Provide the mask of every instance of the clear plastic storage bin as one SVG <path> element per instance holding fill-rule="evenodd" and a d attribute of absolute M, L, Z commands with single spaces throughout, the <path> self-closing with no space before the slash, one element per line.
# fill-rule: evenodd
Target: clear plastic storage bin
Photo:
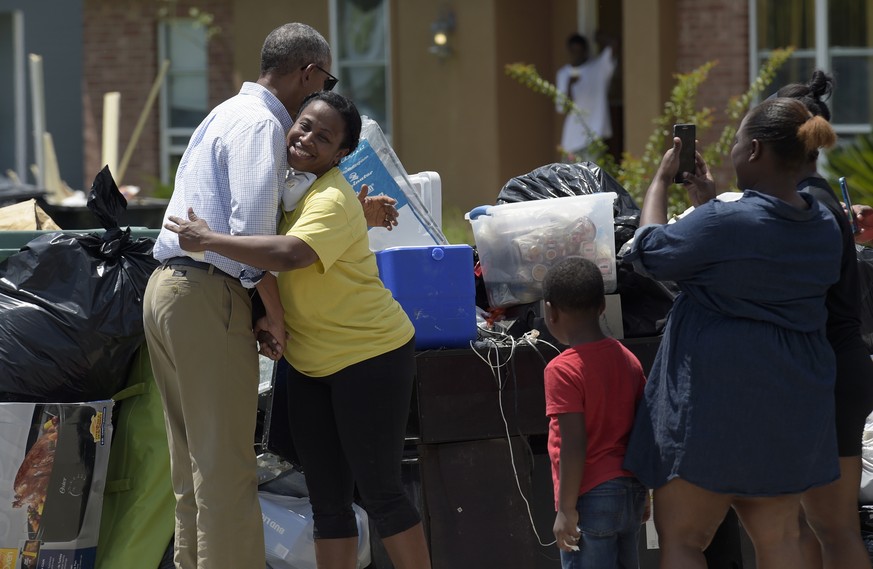
<path fill-rule="evenodd" d="M 579 256 L 589 259 L 597 264 L 601 271 L 607 293 L 615 291 L 617 283 L 615 256 L 613 203 L 617 196 L 613 191 L 586 195 L 562 197 L 490 206 L 480 206 L 465 215 L 472 226 L 489 302 L 492 307 L 503 307 L 532 302 L 542 299 L 542 281 L 549 267 L 566 257 Z"/>

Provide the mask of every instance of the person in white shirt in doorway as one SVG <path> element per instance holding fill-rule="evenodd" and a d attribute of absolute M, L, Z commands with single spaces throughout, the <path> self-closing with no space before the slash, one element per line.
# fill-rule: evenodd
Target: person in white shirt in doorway
<path fill-rule="evenodd" d="M 570 160 L 595 158 L 586 155 L 586 150 L 594 139 L 609 139 L 612 135 L 612 129 L 608 99 L 608 94 L 612 77 L 616 67 L 615 49 L 613 40 L 602 34 L 598 34 L 598 41 L 603 47 L 599 54 L 592 59 L 588 39 L 576 32 L 567 39 L 569 62 L 558 70 L 556 80 L 556 88 L 574 102 L 581 112 L 567 112 L 564 123 L 561 141 L 561 147 Z M 557 108 L 558 112 L 565 112 L 564 106 L 559 104 Z"/>

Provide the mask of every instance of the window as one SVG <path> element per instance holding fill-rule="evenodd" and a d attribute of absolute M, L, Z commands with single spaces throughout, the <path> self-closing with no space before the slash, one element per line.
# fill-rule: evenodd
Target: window
<path fill-rule="evenodd" d="M 789 61 L 779 70 L 773 85 L 807 81 L 814 69 L 819 68 L 833 74 L 836 81 L 836 90 L 829 104 L 835 129 L 842 134 L 870 132 L 873 121 L 873 0 L 750 0 L 752 54 L 751 73 L 755 76 L 762 61 L 766 60 L 771 50 L 781 47 L 794 46 L 796 50 Z"/>
<path fill-rule="evenodd" d="M 161 89 L 160 161 L 162 182 L 171 184 L 177 166 L 193 132 L 208 112 L 208 51 L 207 30 L 192 19 L 174 19 L 159 24 L 159 40 L 160 60 L 169 59 L 171 63 Z"/>
<path fill-rule="evenodd" d="M 390 50 L 389 0 L 330 0 L 330 34 L 333 44 L 333 73 L 340 81 L 336 90 L 352 99 L 361 113 L 377 121 L 387 136 L 391 131 Z"/>

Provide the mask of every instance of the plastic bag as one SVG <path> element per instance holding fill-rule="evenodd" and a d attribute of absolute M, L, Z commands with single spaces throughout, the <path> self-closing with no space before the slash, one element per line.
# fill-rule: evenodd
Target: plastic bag
<path fill-rule="evenodd" d="M 678 286 L 672 281 L 658 281 L 635 272 L 631 264 L 619 259 L 617 265 L 618 286 L 616 291 L 621 297 L 622 324 L 625 338 L 650 337 L 661 334 L 674 301 L 679 292 Z"/>
<path fill-rule="evenodd" d="M 94 569 L 115 569 L 133 567 L 159 568 L 174 531 L 174 514 L 176 502 L 172 487 L 167 434 L 161 397 L 156 387 L 147 347 L 144 342 L 137 352 L 123 391 L 116 395 L 115 427 L 106 478 L 107 482 L 103 500 L 103 509 Z M 171 551 L 168 569 L 174 569 Z"/>
<path fill-rule="evenodd" d="M 278 495 L 259 491 L 259 495 L 264 527 L 267 563 L 273 569 L 316 569 L 313 532 L 312 509 L 308 498 Z M 367 513 L 357 505 L 353 504 L 358 530 L 357 569 L 363 569 L 371 564 L 371 553 L 369 539 L 369 523 Z"/>
<path fill-rule="evenodd" d="M 614 192 L 618 195 L 614 205 L 615 229 L 615 245 L 616 251 L 632 237 L 639 224 L 640 209 L 626 189 L 622 186 L 609 174 L 593 162 L 569 163 L 555 163 L 542 166 L 529 173 L 510 179 L 498 193 L 496 204 L 512 203 L 531 200 L 606 192 Z"/>
<path fill-rule="evenodd" d="M 862 439 L 862 469 L 859 493 L 859 504 L 873 504 L 873 413 L 866 418 Z"/>
<path fill-rule="evenodd" d="M 387 140 L 378 123 L 365 116 L 362 119 L 361 139 L 357 149 L 340 163 L 340 170 L 356 192 L 360 191 L 362 184 L 368 184 L 370 196 L 387 195 L 398 201 L 395 206 L 399 213 L 398 226 L 389 232 L 380 227 L 373 228 L 369 231 L 370 249 L 376 251 L 398 246 L 427 246 L 448 244 L 447 240 L 415 190 L 405 170 Z"/>
<path fill-rule="evenodd" d="M 115 221 L 125 208 L 126 202 L 105 167 L 96 177 L 89 196 L 88 206 L 106 228 L 102 236 L 95 233 L 48 233 L 33 239 L 20 251 L 0 264 L 0 400 L 62 402 L 109 399 L 124 385 L 132 359 L 144 338 L 142 320 L 142 299 L 148 279 L 158 264 L 151 256 L 154 240 L 149 238 L 131 239 L 130 228 L 120 229 Z"/>

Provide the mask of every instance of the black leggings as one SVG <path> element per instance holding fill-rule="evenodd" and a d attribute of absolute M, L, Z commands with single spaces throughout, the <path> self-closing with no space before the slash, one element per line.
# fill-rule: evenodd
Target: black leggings
<path fill-rule="evenodd" d="M 857 348 L 842 350 L 836 354 L 837 370 L 835 388 L 835 408 L 839 457 L 852 457 L 861 455 L 863 433 L 867 416 L 873 411 L 873 363 L 864 345 Z"/>
<path fill-rule="evenodd" d="M 315 378 L 304 375 L 290 365 L 287 378 L 291 432 L 295 449 L 304 471 L 313 511 L 314 537 L 321 539 L 356 537 L 357 527 L 352 506 L 356 484 L 364 506 L 382 539 L 412 528 L 421 521 L 419 514 L 405 493 L 401 479 L 401 462 L 415 370 L 413 339 L 402 347 L 351 366 L 325 377 Z"/>

